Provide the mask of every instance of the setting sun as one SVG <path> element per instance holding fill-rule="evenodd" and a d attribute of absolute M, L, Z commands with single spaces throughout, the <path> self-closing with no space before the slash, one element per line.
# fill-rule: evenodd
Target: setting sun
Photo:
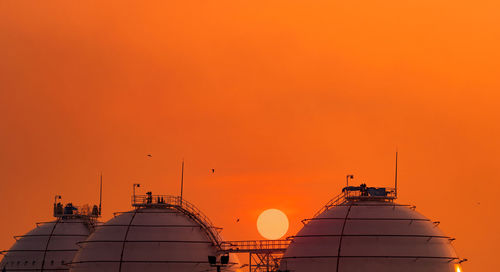
<path fill-rule="evenodd" d="M 231 269 L 245 272 L 265 271 L 264 266 L 297 272 L 353 271 L 388 272 L 482 272 L 499 271 L 496 259 L 500 237 L 499 197 L 500 175 L 500 0 L 383 1 L 269 0 L 240 1 L 228 0 L 209 1 L 161 0 L 139 1 L 4 1 L 0 1 L 0 212 L 4 222 L 0 227 L 0 270 L 77 271 L 83 265 L 91 272 L 120 272 L 107 266 L 130 272 L 168 271 L 183 272 L 215 271 L 206 258 L 215 255 L 217 264 L 227 251 L 240 259 Z M 67 218 L 58 200 L 97 222 L 68 223 L 69 229 L 34 223 L 83 218 Z M 127 218 L 137 210 L 133 200 L 142 200 L 149 209 L 163 208 L 155 220 L 136 227 L 142 216 Z M 396 207 L 364 206 L 331 208 L 352 199 L 351 193 L 367 201 L 368 187 L 374 199 Z M 87 258 L 83 247 L 94 250 L 96 259 Z M 274 251 L 261 260 L 255 251 Z M 201 218 L 194 220 L 177 207 Z M 109 222 L 111 228 L 92 227 Z M 322 218 L 317 212 L 331 211 Z M 28 247 L 21 253 L 18 245 Z M 395 151 L 399 157 L 396 169 Z"/>
<path fill-rule="evenodd" d="M 287 232 L 289 227 L 289 223 L 286 214 L 279 210 L 275 209 L 268 209 L 261 213 L 257 221 L 257 228 L 259 232 L 264 238 L 273 240 L 282 238 Z"/>

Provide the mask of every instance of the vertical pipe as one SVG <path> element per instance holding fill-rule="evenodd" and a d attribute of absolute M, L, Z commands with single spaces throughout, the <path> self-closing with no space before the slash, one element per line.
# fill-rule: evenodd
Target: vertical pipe
<path fill-rule="evenodd" d="M 252 254 L 250 251 L 249 256 L 249 272 L 252 272 Z"/>

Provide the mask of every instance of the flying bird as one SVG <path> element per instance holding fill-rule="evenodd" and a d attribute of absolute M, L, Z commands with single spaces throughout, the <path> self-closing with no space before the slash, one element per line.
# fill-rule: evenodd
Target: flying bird
<path fill-rule="evenodd" d="M 150 154 L 146 155 L 149 157 L 152 157 L 152 155 Z"/>
<path fill-rule="evenodd" d="M 240 220 L 238 217 L 236 221 L 238 223 Z"/>
<path fill-rule="evenodd" d="M 215 169 L 211 169 L 211 172 L 214 173 L 215 173 Z"/>

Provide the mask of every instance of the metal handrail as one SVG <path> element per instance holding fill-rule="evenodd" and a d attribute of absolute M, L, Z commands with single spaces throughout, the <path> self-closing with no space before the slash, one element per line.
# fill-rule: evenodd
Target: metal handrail
<path fill-rule="evenodd" d="M 346 192 L 342 192 L 342 193 L 336 196 L 328 202 L 317 212 L 316 213 L 313 218 L 315 218 L 322 213 L 330 209 L 331 207 L 336 206 L 344 202 L 347 195 Z"/>
<path fill-rule="evenodd" d="M 332 199 L 326 204 L 315 214 L 313 218 L 315 218 L 332 207 L 343 204 L 350 200 L 358 200 L 362 199 L 369 200 L 371 199 L 376 200 L 387 200 L 391 201 L 396 198 L 395 193 L 395 188 L 387 187 L 387 195 L 383 196 L 375 196 L 363 195 L 363 193 L 359 191 L 351 191 L 347 190 L 336 196 Z"/>
<path fill-rule="evenodd" d="M 194 220 L 203 227 L 214 244 L 220 248 L 222 241 L 222 239 L 218 231 L 222 228 L 215 227 L 208 217 L 199 209 L 193 204 L 178 196 L 166 195 L 132 195 L 132 206 L 139 208 L 142 207 L 169 207 L 174 208 L 182 212 L 187 215 Z"/>
<path fill-rule="evenodd" d="M 232 241 L 226 241 L 221 244 L 221 251 L 228 252 L 253 252 L 266 251 L 279 252 L 283 252 L 287 249 L 290 244 L 292 240 L 290 239 L 286 239 L 284 240 L 254 240 Z"/>

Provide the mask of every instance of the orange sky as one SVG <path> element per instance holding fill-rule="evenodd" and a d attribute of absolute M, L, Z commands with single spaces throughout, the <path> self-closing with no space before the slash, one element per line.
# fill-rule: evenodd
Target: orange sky
<path fill-rule="evenodd" d="M 55 193 L 77 203 L 97 202 L 98 173 L 104 171 L 104 220 L 110 219 L 112 212 L 130 210 L 131 183 L 139 182 L 155 193 L 178 194 L 181 158 L 186 159 L 185 198 L 199 206 L 220 227 L 226 239 L 260 239 L 255 226 L 257 215 L 267 208 L 281 208 L 290 218 L 292 235 L 301 227 L 300 219 L 311 217 L 322 205 L 339 192 L 348 172 L 371 185 L 392 185 L 394 150 L 400 150 L 400 202 L 417 205 L 417 210 L 434 220 L 440 220 L 443 231 L 457 239 L 454 243 L 461 257 L 470 259 L 463 265 L 466 272 L 497 271 L 496 254 L 499 242 L 497 193 L 500 177 L 497 166 L 500 153 L 500 70 L 500 2 L 494 0 L 462 1 L 437 0 L 403 1 L 321 1 L 265 0 L 243 1 L 5 1 L 0 1 L 0 213 L 4 217 L 0 226 L 0 249 L 8 249 L 13 242 L 12 236 L 25 233 L 38 221 L 50 220 L 51 206 Z M 210 175 L 209 168 L 216 168 L 216 175 Z"/>

